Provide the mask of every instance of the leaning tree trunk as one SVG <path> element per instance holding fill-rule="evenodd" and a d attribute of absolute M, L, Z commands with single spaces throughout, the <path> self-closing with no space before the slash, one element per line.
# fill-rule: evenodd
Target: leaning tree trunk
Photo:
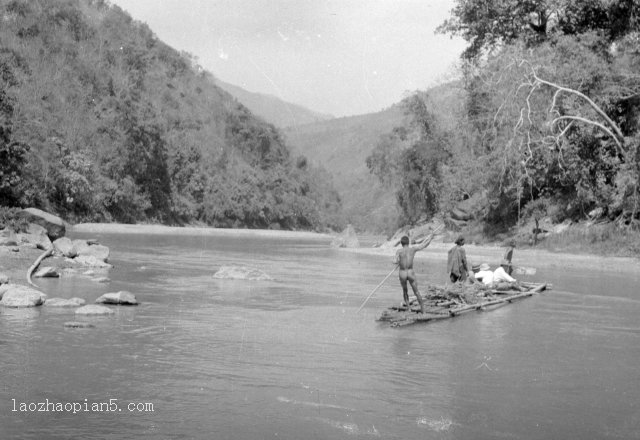
<path fill-rule="evenodd" d="M 46 251 L 38 257 L 34 263 L 30 266 L 27 272 L 27 279 L 28 283 L 36 287 L 39 287 L 31 281 L 31 278 L 32 274 L 37 268 L 43 259 L 53 254 L 53 248 Z"/>

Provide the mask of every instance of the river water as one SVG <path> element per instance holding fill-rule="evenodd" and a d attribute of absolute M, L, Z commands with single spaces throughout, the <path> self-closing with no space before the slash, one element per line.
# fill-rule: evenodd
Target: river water
<path fill-rule="evenodd" d="M 67 329 L 62 323 L 76 319 L 72 312 L 41 308 L 25 310 L 0 310 L 0 439 L 6 439 L 329 439 L 627 439 L 640 438 L 640 304 L 638 271 L 611 273 L 549 265 L 526 280 L 553 282 L 553 290 L 491 311 L 476 312 L 434 323 L 395 328 L 374 320 L 385 307 L 401 302 L 401 292 L 393 276 L 356 315 L 359 305 L 393 267 L 388 258 L 329 249 L 327 239 L 168 235 L 103 234 L 96 237 L 111 249 L 110 284 L 97 283 L 82 275 L 38 282 L 50 296 L 83 297 L 90 303 L 102 293 L 129 289 L 142 303 L 136 307 L 120 307 L 114 316 L 92 318 L 94 329 Z M 221 280 L 211 277 L 222 265 L 245 265 L 264 270 L 274 281 Z M 420 281 L 444 282 L 445 261 L 427 251 L 416 267 Z M 34 410 L 39 402 L 48 403 L 47 411 L 20 411 L 21 403 Z M 76 412 L 56 411 L 55 405 L 75 404 Z"/>

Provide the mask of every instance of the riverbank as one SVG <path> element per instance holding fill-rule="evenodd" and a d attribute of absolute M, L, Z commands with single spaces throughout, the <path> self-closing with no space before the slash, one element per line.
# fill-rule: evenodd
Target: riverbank
<path fill-rule="evenodd" d="M 640 259 L 628 257 L 606 257 L 594 255 L 564 253 L 554 252 L 542 249 L 533 249 L 529 248 L 523 249 L 515 248 L 513 262 L 514 266 L 530 267 L 538 269 L 555 267 L 570 268 L 576 268 L 582 270 L 604 270 L 614 273 L 633 273 L 640 274 Z M 492 267 L 497 267 L 502 258 L 505 248 L 498 246 L 467 244 L 464 246 L 469 264 L 488 262 Z M 448 250 L 455 244 L 434 241 L 424 250 L 416 254 L 416 260 L 437 260 L 446 261 Z M 391 259 L 395 255 L 396 249 L 392 248 L 370 247 L 362 247 L 358 248 L 343 248 L 344 251 L 370 255 L 377 255 Z"/>
<path fill-rule="evenodd" d="M 154 224 L 130 224 L 108 223 L 82 223 L 74 225 L 68 227 L 68 232 L 85 234 L 90 233 L 146 234 L 203 235 L 213 236 L 246 237 L 300 238 L 307 239 L 331 239 L 332 235 L 306 231 L 273 230 L 259 229 L 243 229 L 221 228 L 190 226 L 169 226 Z"/>

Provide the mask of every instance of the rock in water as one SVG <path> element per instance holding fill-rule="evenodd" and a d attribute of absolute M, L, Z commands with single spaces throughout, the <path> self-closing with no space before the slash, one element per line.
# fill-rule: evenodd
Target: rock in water
<path fill-rule="evenodd" d="M 66 322 L 64 323 L 64 327 L 69 328 L 91 328 L 95 327 L 93 324 L 85 322 L 75 321 L 69 321 L 71 322 Z"/>
<path fill-rule="evenodd" d="M 99 283 L 109 283 L 111 280 L 107 277 L 103 277 L 105 276 L 101 277 L 92 278 L 92 281 Z"/>
<path fill-rule="evenodd" d="M 360 247 L 359 241 L 357 237 L 356 233 L 352 225 L 348 225 L 339 235 L 334 238 L 331 244 L 331 247 L 336 248 L 356 248 Z"/>
<path fill-rule="evenodd" d="M 121 291 L 113 293 L 107 293 L 97 298 L 95 302 L 101 304 L 106 304 L 129 305 L 138 305 L 135 295 L 127 291 Z"/>
<path fill-rule="evenodd" d="M 34 275 L 34 277 L 39 278 L 55 278 L 60 277 L 60 275 L 56 269 L 57 268 L 47 266 L 39 269 Z"/>
<path fill-rule="evenodd" d="M 99 259 L 92 255 L 79 255 L 73 259 L 73 261 L 80 264 L 84 266 L 102 268 L 110 268 L 113 266 L 106 262 Z"/>
<path fill-rule="evenodd" d="M 254 280 L 262 281 L 274 279 L 259 269 L 243 266 L 222 266 L 213 276 L 214 278 L 221 279 L 231 279 Z"/>
<path fill-rule="evenodd" d="M 20 285 L 14 285 L 8 284 L 2 286 L 2 290 L 0 304 L 6 307 L 20 308 L 29 307 L 33 307 L 41 305 L 45 302 L 47 295 L 32 288 Z"/>
<path fill-rule="evenodd" d="M 69 299 L 61 298 L 49 298 L 44 302 L 44 306 L 53 307 L 79 307 L 85 305 L 85 300 L 81 298 L 74 297 Z"/>
<path fill-rule="evenodd" d="M 110 315 L 116 313 L 110 308 L 105 306 L 99 305 L 86 305 L 77 309 L 75 312 L 78 315 Z"/>
<path fill-rule="evenodd" d="M 91 257 L 92 256 L 101 261 L 107 262 L 110 252 L 109 248 L 106 246 L 98 244 L 91 244 L 85 240 L 76 239 L 72 242 L 77 251 L 78 257 L 83 256 Z"/>

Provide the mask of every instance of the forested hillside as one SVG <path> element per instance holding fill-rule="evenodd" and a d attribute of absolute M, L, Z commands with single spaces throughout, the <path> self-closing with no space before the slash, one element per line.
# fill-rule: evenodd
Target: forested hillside
<path fill-rule="evenodd" d="M 199 222 L 222 227 L 341 228 L 340 200 L 326 172 L 310 165 L 304 157 L 293 157 L 277 129 L 255 117 L 247 109 L 214 84 L 214 79 L 195 64 L 188 54 L 181 54 L 157 39 L 147 26 L 135 21 L 121 9 L 101 0 L 2 0 L 0 8 L 0 206 L 35 206 L 58 213 L 71 221 L 148 221 L 168 223 Z"/>
<path fill-rule="evenodd" d="M 524 222 L 546 218 L 553 222 L 589 220 L 613 221 L 620 226 L 638 228 L 640 216 L 640 194 L 638 186 L 640 170 L 640 4 L 635 1 L 579 1 L 555 2 L 539 0 L 529 2 L 457 0 L 450 19 L 441 26 L 440 31 L 465 37 L 469 45 L 463 56 L 461 105 L 447 108 L 433 101 L 431 92 L 416 94 L 402 102 L 410 118 L 380 139 L 367 161 L 370 170 L 383 183 L 393 188 L 405 222 L 410 223 L 423 216 L 449 212 L 463 200 L 475 200 L 476 219 L 484 224 L 485 233 L 499 233 Z"/>

